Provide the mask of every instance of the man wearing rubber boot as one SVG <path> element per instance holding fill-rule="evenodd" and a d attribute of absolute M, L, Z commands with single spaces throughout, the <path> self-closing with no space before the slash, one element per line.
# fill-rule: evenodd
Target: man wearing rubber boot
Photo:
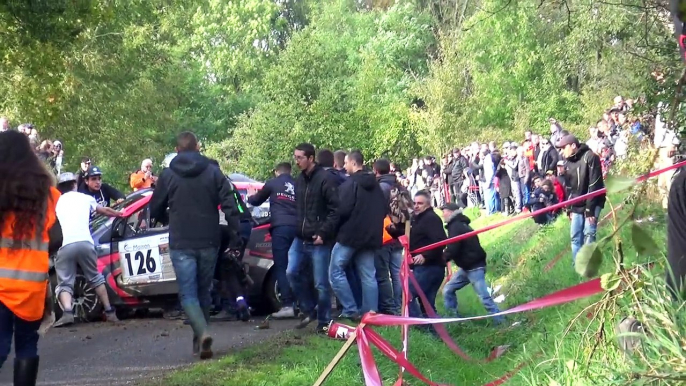
<path fill-rule="evenodd" d="M 217 209 L 220 205 L 225 215 L 234 243 L 239 243 L 238 228 L 238 211 L 236 207 L 230 183 L 216 166 L 211 164 L 209 159 L 200 154 L 197 137 L 192 132 L 183 132 L 177 136 L 177 155 L 159 177 L 150 204 L 151 216 L 156 219 L 165 218 L 169 207 L 169 237 L 170 255 L 177 279 L 180 301 L 193 329 L 193 355 L 199 354 L 201 359 L 212 358 L 212 338 L 207 330 L 207 326 L 210 319 L 211 289 L 220 242 L 220 227 Z"/>

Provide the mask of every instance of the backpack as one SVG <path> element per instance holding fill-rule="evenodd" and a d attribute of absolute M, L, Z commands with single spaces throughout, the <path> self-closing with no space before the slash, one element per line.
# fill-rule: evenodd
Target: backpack
<path fill-rule="evenodd" d="M 400 224 L 408 222 L 410 219 L 410 215 L 412 212 L 414 203 L 410 194 L 405 188 L 398 184 L 392 186 L 390 191 L 389 208 L 389 216 L 393 224 Z"/>

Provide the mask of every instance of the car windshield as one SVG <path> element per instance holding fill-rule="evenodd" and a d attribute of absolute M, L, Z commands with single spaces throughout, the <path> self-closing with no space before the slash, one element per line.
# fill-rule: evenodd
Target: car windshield
<path fill-rule="evenodd" d="M 153 193 L 151 191 L 140 194 L 134 194 L 126 198 L 125 200 L 118 204 L 113 205 L 112 209 L 120 211 L 131 205 L 141 199 L 148 196 Z M 101 214 L 96 213 L 92 218 L 90 224 L 90 229 L 92 233 L 106 223 L 111 218 Z"/>

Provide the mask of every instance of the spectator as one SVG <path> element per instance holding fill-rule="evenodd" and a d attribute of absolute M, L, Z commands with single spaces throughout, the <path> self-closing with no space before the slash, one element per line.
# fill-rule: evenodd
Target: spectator
<path fill-rule="evenodd" d="M 166 217 L 167 208 L 169 208 L 169 235 L 170 257 L 176 273 L 179 287 L 179 298 L 193 331 L 193 355 L 199 354 L 200 359 L 212 358 L 212 338 L 207 330 L 207 324 L 210 320 L 211 290 L 218 250 L 221 240 L 221 234 L 217 208 L 221 206 L 231 233 L 231 249 L 240 249 L 239 223 L 238 213 L 229 180 L 205 157 L 199 153 L 199 145 L 196 135 L 190 132 L 183 132 L 178 135 L 176 149 L 178 154 L 171 162 L 169 168 L 164 169 L 159 178 L 150 203 L 151 217 L 158 219 Z"/>
<path fill-rule="evenodd" d="M 347 154 L 344 150 L 338 150 L 333 153 L 334 166 L 333 164 L 333 166 L 339 173 L 339 174 L 343 176 L 344 179 L 347 178 L 348 174 L 346 171 L 345 166 L 345 158 Z"/>
<path fill-rule="evenodd" d="M 121 217 L 122 213 L 98 204 L 92 196 L 77 192 L 76 177 L 73 173 L 64 173 L 59 176 L 58 188 L 61 194 L 56 206 L 56 213 L 62 233 L 63 240 L 54 262 L 57 279 L 55 294 L 63 312 L 61 317 L 53 326 L 58 327 L 74 324 L 73 300 L 75 279 L 79 268 L 104 306 L 105 318 L 108 322 L 119 322 L 115 310 L 110 303 L 104 277 L 97 269 L 97 255 L 89 226 L 89 217 L 94 212 L 110 217 Z"/>
<path fill-rule="evenodd" d="M 546 179 L 540 181 L 540 185 L 534 191 L 530 201 L 533 212 L 543 209 L 558 203 L 557 197 L 552 184 L 550 180 Z M 545 225 L 551 222 L 554 218 L 554 214 L 550 212 L 546 212 L 535 216 L 534 217 L 534 222 L 540 225 Z"/>
<path fill-rule="evenodd" d="M 377 250 L 375 262 L 376 276 L 379 292 L 379 312 L 387 314 L 399 314 L 401 305 L 402 289 L 400 279 L 400 269 L 403 258 L 402 246 L 397 239 L 400 235 L 404 234 L 406 224 L 402 223 L 395 227 L 390 232 L 386 231 L 391 236 L 392 240 Z M 397 192 L 400 186 L 395 175 L 390 174 L 389 161 L 384 159 L 379 159 L 374 164 L 373 168 L 385 199 L 386 206 L 390 215 L 391 197 L 391 192 Z M 386 227 L 391 225 L 390 216 Z"/>
<path fill-rule="evenodd" d="M 387 205 L 382 191 L 374 175 L 363 170 L 364 160 L 361 151 L 355 150 L 346 156 L 345 163 L 347 172 L 350 177 L 339 187 L 339 221 L 337 241 L 333 248 L 329 272 L 329 279 L 333 290 L 343 307 L 340 317 L 358 321 L 365 312 L 378 312 L 378 287 L 376 278 L 375 261 L 376 251 L 382 247 L 384 223 Z M 361 282 L 362 294 L 362 305 L 358 308 L 345 272 L 349 265 L 353 266 Z"/>
<path fill-rule="evenodd" d="M 0 325 L 0 369 L 6 361 L 11 349 L 13 337 L 15 354 L 14 365 L 14 385 L 35 385 L 39 367 L 38 344 L 41 319 L 51 311 L 52 299 L 47 295 L 50 290 L 48 286 L 49 258 L 48 254 L 49 230 L 55 222 L 55 207 L 60 193 L 53 188 L 54 177 L 48 173 L 37 158 L 26 137 L 14 131 L 1 131 L 0 136 L 0 228 L 3 246 L 0 250 Z"/>
<path fill-rule="evenodd" d="M 414 214 L 410 234 L 410 250 L 415 250 L 446 239 L 443 223 L 431 206 L 429 194 L 421 190 L 414 198 Z M 425 294 L 431 306 L 435 312 L 435 299 L 445 275 L 445 264 L 441 248 L 437 248 L 412 256 L 412 262 L 413 272 L 420 288 Z M 411 295 L 409 313 L 411 317 L 427 316 L 421 313 L 417 300 L 418 292 L 414 285 L 410 285 Z"/>
<path fill-rule="evenodd" d="M 557 147 L 563 149 L 563 154 L 567 161 L 568 184 L 570 191 L 569 198 L 578 197 L 604 188 L 604 182 L 602 176 L 602 170 L 600 158 L 589 149 L 587 145 L 581 143 L 572 135 L 567 135 L 558 142 Z M 571 205 L 570 209 L 572 256 L 572 263 L 574 264 L 577 253 L 583 244 L 595 243 L 597 227 L 597 221 L 605 202 L 605 193 L 593 198 Z"/>
<path fill-rule="evenodd" d="M 681 143 L 676 133 L 663 118 L 666 107 L 661 103 L 658 106 L 658 112 L 655 118 L 655 126 L 653 143 L 658 152 L 658 158 L 655 167 L 659 169 L 668 167 L 674 164 L 674 157 L 677 147 Z M 670 189 L 671 182 L 675 172 L 674 170 L 660 174 L 658 177 L 658 186 L 662 199 L 663 208 L 667 209 L 668 205 L 668 193 Z"/>
<path fill-rule="evenodd" d="M 75 173 L 77 177 L 77 186 L 79 190 L 81 190 L 86 181 L 87 172 L 89 168 L 91 165 L 91 161 L 89 157 L 82 157 L 81 160 L 80 165 L 80 169 Z"/>
<path fill-rule="evenodd" d="M 498 211 L 498 198 L 495 185 L 496 181 L 495 182 L 497 167 L 498 165 L 494 159 L 493 153 L 484 154 L 483 168 L 484 184 L 484 194 L 487 211 L 490 216 Z"/>
<path fill-rule="evenodd" d="M 292 287 L 299 300 L 301 310 L 305 315 L 296 328 L 303 328 L 315 319 L 318 320 L 317 332 L 324 334 L 331 319 L 331 290 L 329 280 L 329 272 L 331 249 L 336 239 L 336 228 L 339 222 L 338 207 L 338 188 L 325 170 L 315 162 L 315 147 L 305 142 L 295 147 L 294 158 L 301 173 L 296 180 L 295 188 L 298 224 L 296 237 L 289 251 L 289 262 L 287 274 Z M 309 280 L 300 274 L 307 265 L 311 266 L 317 294 L 313 294 L 309 286 Z"/>
<path fill-rule="evenodd" d="M 58 140 L 57 140 L 53 142 L 53 148 L 55 156 L 55 164 L 56 174 L 61 174 L 63 162 L 64 152 L 62 143 Z"/>
<path fill-rule="evenodd" d="M 0 132 L 5 132 L 10 130 L 10 125 L 9 120 L 8 118 L 3 116 L 4 117 L 0 117 Z"/>
<path fill-rule="evenodd" d="M 270 233 L 272 240 L 272 251 L 282 307 L 279 311 L 272 314 L 275 319 L 295 317 L 294 305 L 295 303 L 293 293 L 286 272 L 288 264 L 288 252 L 296 236 L 297 226 L 297 216 L 295 190 L 295 182 L 291 175 L 291 163 L 285 162 L 278 164 L 274 171 L 276 177 L 266 182 L 262 189 L 248 199 L 249 204 L 255 206 L 262 205 L 268 198 L 270 203 L 271 220 L 270 225 Z"/>
<path fill-rule="evenodd" d="M 562 135 L 562 128 L 555 118 L 549 118 L 551 136 L 550 139 L 550 143 L 554 144 L 556 143 L 561 139 Z"/>
<path fill-rule="evenodd" d="M 453 189 L 456 196 L 458 196 L 462 186 L 465 179 L 466 173 L 469 166 L 467 159 L 461 154 L 461 151 L 458 147 L 453 150 L 453 165 L 451 171 L 452 178 L 453 184 Z"/>
<path fill-rule="evenodd" d="M 317 155 L 317 163 L 332 176 L 337 187 L 345 181 L 347 176 L 345 172 L 335 168 L 335 160 L 334 153 L 327 149 L 320 149 Z"/>
<path fill-rule="evenodd" d="M 480 244 L 478 235 L 447 245 L 444 255 L 445 260 L 454 262 L 458 268 L 457 272 L 453 274 L 443 289 L 444 302 L 446 310 L 451 316 L 459 317 L 456 292 L 470 284 L 488 312 L 492 314 L 501 312 L 490 295 L 488 284 L 485 279 L 487 254 Z M 448 232 L 448 237 L 452 238 L 474 231 L 469 225 L 471 220 L 462 213 L 462 209 L 453 202 L 442 206 L 443 216 Z M 502 316 L 493 317 L 494 323 L 499 324 L 505 320 Z"/>
<path fill-rule="evenodd" d="M 537 160 L 537 166 L 539 174 L 544 175 L 549 171 L 555 171 L 557 163 L 559 159 L 559 154 L 555 148 L 548 139 L 542 138 L 540 142 L 541 151 Z"/>
<path fill-rule="evenodd" d="M 516 149 L 518 162 L 517 165 L 517 171 L 520 184 L 520 189 L 521 203 L 520 208 L 523 208 L 528 202 L 530 191 L 529 186 L 531 182 L 531 170 L 529 160 L 525 153 L 527 149 L 523 146 Z"/>
<path fill-rule="evenodd" d="M 99 167 L 95 166 L 90 166 L 87 170 L 85 182 L 78 190 L 79 192 L 93 197 L 99 206 L 109 207 L 112 199 L 116 200 L 116 203 L 120 203 L 125 200 L 125 195 L 110 185 L 102 182 L 102 173 Z"/>
<path fill-rule="evenodd" d="M 136 172 L 131 174 L 130 179 L 130 185 L 134 192 L 143 189 L 154 187 L 157 177 L 153 175 L 152 169 L 153 167 L 153 163 L 151 159 L 146 159 L 142 161 L 140 170 Z"/>

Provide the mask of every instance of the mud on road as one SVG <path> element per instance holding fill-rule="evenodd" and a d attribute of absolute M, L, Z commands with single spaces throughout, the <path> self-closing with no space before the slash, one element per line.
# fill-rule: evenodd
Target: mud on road
<path fill-rule="evenodd" d="M 80 324 L 51 330 L 39 340 L 40 367 L 37 385 L 48 386 L 103 386 L 136 385 L 145 380 L 159 379 L 173 370 L 200 361 L 192 355 L 192 333 L 190 328 L 181 321 L 159 319 L 133 319 L 123 321 L 121 325 L 98 323 Z M 292 328 L 297 322 L 293 320 L 269 321 L 270 328 L 259 330 L 255 328 L 263 319 L 257 318 L 250 322 L 217 322 L 209 325 L 214 339 L 213 350 L 216 358 L 264 341 Z M 12 386 L 13 353 L 0 371 L 0 386 Z"/>

